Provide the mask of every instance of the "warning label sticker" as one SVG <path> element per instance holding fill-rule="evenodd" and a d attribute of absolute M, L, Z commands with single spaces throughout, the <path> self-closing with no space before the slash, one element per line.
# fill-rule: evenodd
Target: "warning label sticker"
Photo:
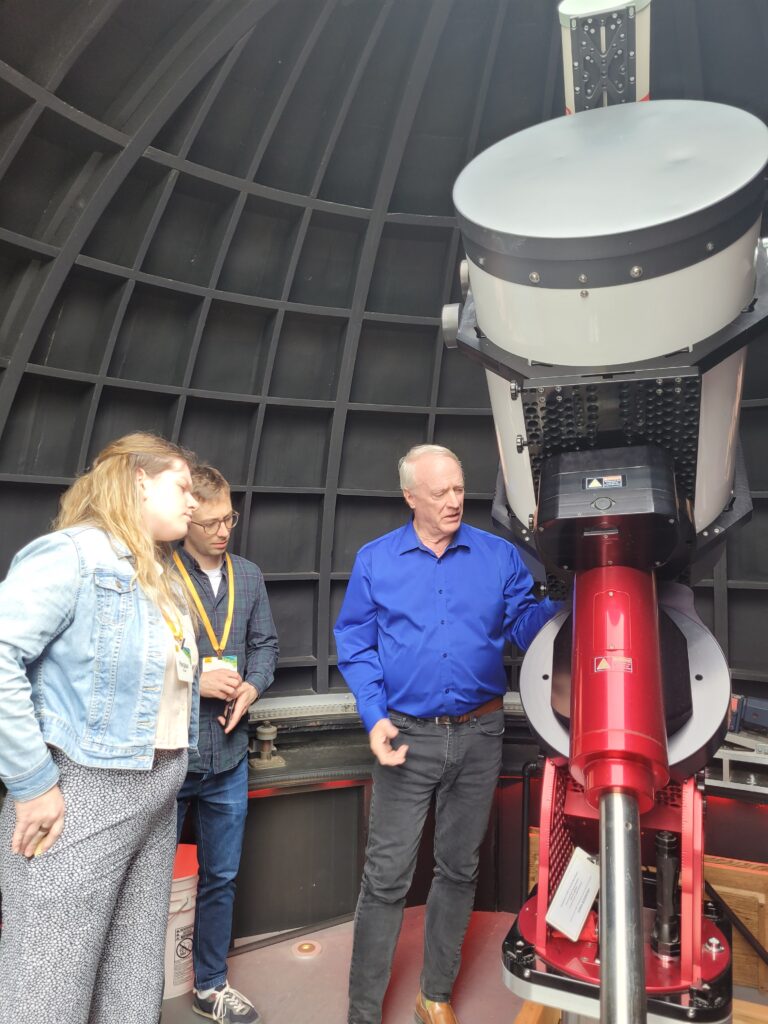
<path fill-rule="evenodd" d="M 609 654 L 594 658 L 594 672 L 620 671 L 630 673 L 633 671 L 633 659 L 629 657 Z"/>
<path fill-rule="evenodd" d="M 585 477 L 583 480 L 583 489 L 599 489 L 622 488 L 626 486 L 626 479 L 624 475 L 620 474 L 615 474 L 611 475 Z"/>
<path fill-rule="evenodd" d="M 173 984 L 179 985 L 191 980 L 193 973 L 192 951 L 193 943 L 193 924 L 175 928 L 174 933 L 175 943 L 173 961 Z"/>

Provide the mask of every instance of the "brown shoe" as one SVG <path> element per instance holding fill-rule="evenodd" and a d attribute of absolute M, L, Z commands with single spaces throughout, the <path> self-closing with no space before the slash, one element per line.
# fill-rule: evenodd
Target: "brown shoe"
<path fill-rule="evenodd" d="M 420 991 L 416 1004 L 414 1018 L 416 1024 L 460 1024 L 449 1002 L 430 1002 L 429 1005 Z"/>

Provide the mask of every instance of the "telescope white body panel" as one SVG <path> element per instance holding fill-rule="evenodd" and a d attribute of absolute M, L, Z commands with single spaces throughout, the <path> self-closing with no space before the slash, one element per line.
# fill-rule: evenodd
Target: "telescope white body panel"
<path fill-rule="evenodd" d="M 699 101 L 666 100 L 599 108 L 540 124 L 504 139 L 476 157 L 459 175 L 454 188 L 454 200 L 465 244 L 478 324 L 494 345 L 530 361 L 582 367 L 634 363 L 690 347 L 730 323 L 751 300 L 755 283 L 756 247 L 764 188 L 762 173 L 768 159 L 768 128 L 753 115 L 725 105 Z"/>
<path fill-rule="evenodd" d="M 752 114 L 726 105 L 699 101 L 666 100 L 601 107 L 534 126 L 497 143 L 474 159 L 459 175 L 454 188 L 454 202 L 464 242 L 477 328 L 492 345 L 531 366 L 530 377 L 570 374 L 613 374 L 661 364 L 665 356 L 689 350 L 692 365 L 698 365 L 697 346 L 734 321 L 755 296 L 758 236 L 765 193 L 764 173 L 768 158 L 768 128 Z M 702 374 L 693 523 L 698 534 L 717 518 L 729 502 L 734 474 L 744 353 L 727 356 Z M 510 399 L 508 381 L 487 374 L 508 503 L 524 530 L 536 505 L 523 402 Z"/>
<path fill-rule="evenodd" d="M 694 524 L 697 533 L 704 529 L 718 517 L 729 500 L 734 474 L 741 398 L 746 357 L 746 348 L 742 348 L 702 375 L 698 449 L 699 453 L 694 504 Z"/>
<path fill-rule="evenodd" d="M 759 217 L 744 235 L 721 252 L 704 261 L 663 276 L 610 287 L 561 289 L 534 288 L 496 278 L 470 260 L 469 273 L 480 329 L 501 348 L 531 361 L 580 367 L 631 363 L 660 356 L 689 347 L 730 323 L 752 299 L 755 285 L 755 253 L 760 223 Z"/>
<path fill-rule="evenodd" d="M 530 516 L 536 512 L 536 501 L 528 449 L 524 448 L 521 454 L 517 450 L 517 435 L 526 436 L 523 402 L 511 400 L 509 382 L 490 371 L 486 371 L 487 380 L 507 500 L 516 518 L 527 528 Z"/>

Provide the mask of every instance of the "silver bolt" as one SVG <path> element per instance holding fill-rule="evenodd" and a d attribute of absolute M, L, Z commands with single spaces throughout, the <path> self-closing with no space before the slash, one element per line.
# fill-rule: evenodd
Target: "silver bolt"
<path fill-rule="evenodd" d="M 579 63 L 578 61 L 574 61 L 573 63 L 573 67 L 574 69 L 578 69 L 579 67 Z"/>
<path fill-rule="evenodd" d="M 715 248 L 715 244 L 710 241 L 706 243 L 705 248 L 707 252 L 712 252 Z"/>
<path fill-rule="evenodd" d="M 709 534 L 707 530 L 705 530 L 701 532 L 704 537 L 708 537 L 709 535 Z"/>
<path fill-rule="evenodd" d="M 635 56 L 635 52 L 634 50 L 630 50 L 629 52 L 629 56 L 630 58 L 634 58 Z"/>
<path fill-rule="evenodd" d="M 722 531 L 720 527 L 715 527 L 714 530 L 714 532 L 716 535 L 721 533 Z"/>
<path fill-rule="evenodd" d="M 529 281 L 534 284 L 538 284 L 540 281 L 540 275 L 537 271 L 532 271 L 529 275 Z"/>
<path fill-rule="evenodd" d="M 579 274 L 578 279 L 579 283 L 584 284 L 588 283 L 588 276 L 586 273 L 583 273 Z"/>
<path fill-rule="evenodd" d="M 484 266 L 486 261 L 486 258 L 482 256 L 478 258 L 478 263 L 480 266 Z"/>
<path fill-rule="evenodd" d="M 643 273 L 643 268 L 639 265 L 634 265 L 630 270 L 630 276 L 635 279 L 637 279 L 641 277 Z"/>
<path fill-rule="evenodd" d="M 580 297 L 584 299 L 588 297 L 589 295 L 589 291 L 584 289 L 580 291 Z"/>
<path fill-rule="evenodd" d="M 530 978 L 531 973 L 530 969 L 526 968 L 523 973 L 524 978 L 528 979 L 529 978 Z"/>
<path fill-rule="evenodd" d="M 575 86 L 574 88 L 574 92 L 578 95 L 581 91 L 581 87 L 579 86 Z"/>
<path fill-rule="evenodd" d="M 630 84 L 634 84 L 635 80 L 635 77 L 633 76 L 629 76 L 629 80 Z"/>

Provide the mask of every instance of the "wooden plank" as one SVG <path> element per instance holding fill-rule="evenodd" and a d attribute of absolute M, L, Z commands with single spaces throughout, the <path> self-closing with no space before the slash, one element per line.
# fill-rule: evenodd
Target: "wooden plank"
<path fill-rule="evenodd" d="M 713 886 L 760 942 L 763 946 L 768 947 L 768 865 L 719 857 L 705 856 L 705 878 Z M 734 984 L 756 988 L 763 993 L 768 993 L 768 967 L 734 929 L 733 942 Z"/>
<path fill-rule="evenodd" d="M 543 1006 L 532 1002 L 525 1002 L 515 1019 L 513 1024 L 559 1024 L 561 1017 L 561 1010 L 555 1008 Z M 751 1020 L 744 1024 L 752 1024 Z"/>
<path fill-rule="evenodd" d="M 735 999 L 733 1002 L 733 1024 L 768 1024 L 768 1006 L 754 1003 L 742 1000 Z"/>

